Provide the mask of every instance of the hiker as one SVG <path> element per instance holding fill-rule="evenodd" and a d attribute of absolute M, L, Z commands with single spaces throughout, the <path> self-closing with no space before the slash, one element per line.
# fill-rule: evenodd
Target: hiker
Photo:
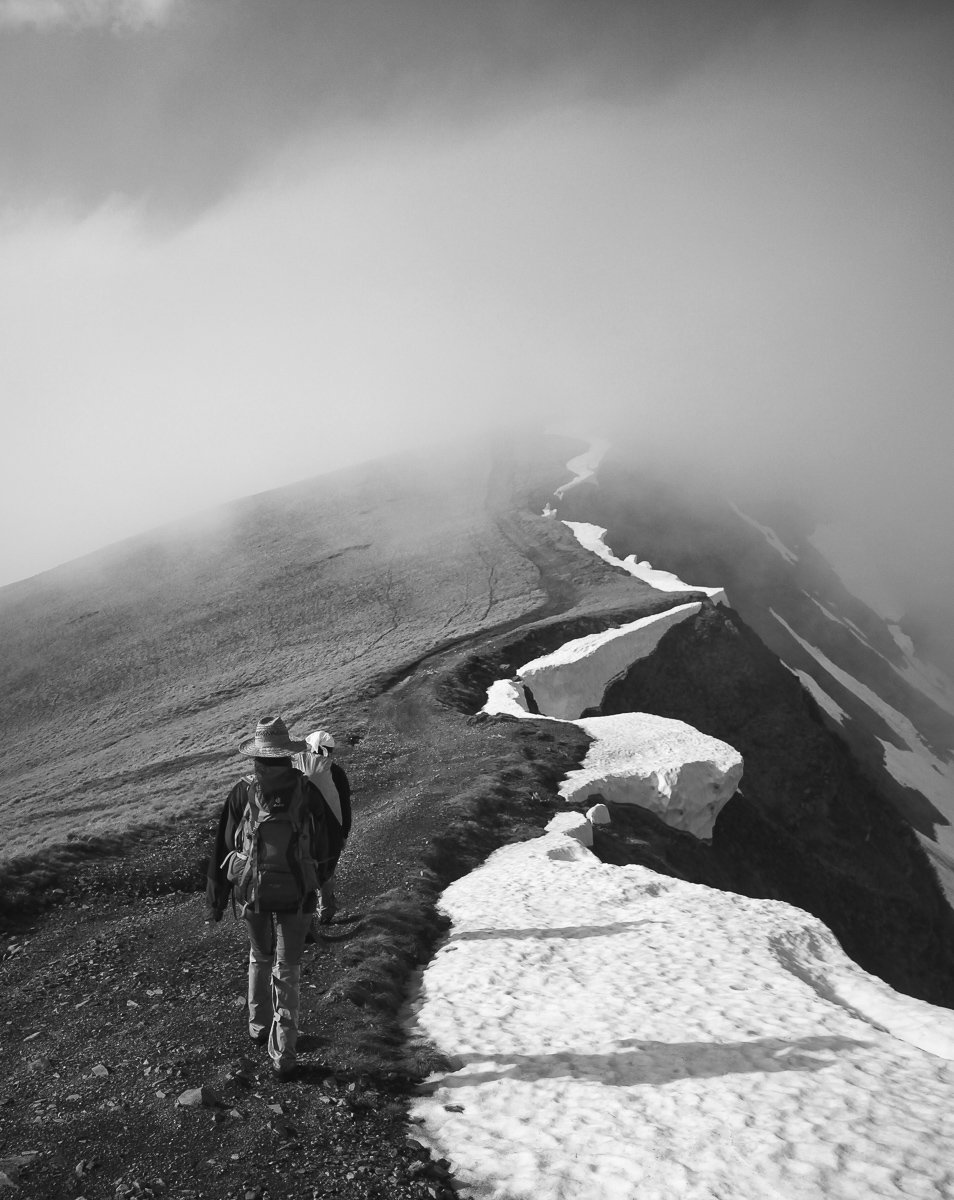
<path fill-rule="evenodd" d="M 321 792 L 292 766 L 292 756 L 305 750 L 306 742 L 292 740 L 281 717 L 266 717 L 258 722 L 254 737 L 241 742 L 238 752 L 254 760 L 254 771 L 234 785 L 223 807 L 209 867 L 206 893 L 211 922 L 220 920 L 231 893 L 233 906 L 238 902 L 250 943 L 248 983 L 248 1034 L 256 1044 L 267 1044 L 273 1072 L 282 1080 L 292 1077 L 295 1069 L 301 961 L 305 940 L 317 907 L 317 891 L 327 877 L 329 860 L 327 806 Z"/>
<path fill-rule="evenodd" d="M 332 761 L 335 745 L 333 736 L 325 730 L 317 730 L 306 737 L 307 750 L 293 758 L 293 766 L 320 790 L 331 818 L 327 820 L 329 861 L 327 876 L 319 888 L 318 920 L 321 925 L 330 924 L 338 908 L 334 888 L 334 872 L 351 829 L 352 817 L 350 784 L 344 769 L 337 763 Z"/>

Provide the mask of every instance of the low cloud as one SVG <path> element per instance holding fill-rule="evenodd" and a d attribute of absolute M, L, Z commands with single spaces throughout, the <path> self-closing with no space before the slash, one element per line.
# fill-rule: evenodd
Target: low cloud
<path fill-rule="evenodd" d="M 0 0 L 0 27 L 48 30 L 65 27 L 76 29 L 105 26 L 117 30 L 137 30 L 152 26 L 163 26 L 171 20 L 181 0 Z"/>
<path fill-rule="evenodd" d="M 954 507 L 954 478 L 946 460 L 954 440 L 951 249 L 954 141 L 950 11 L 871 5 L 863 22 L 848 18 L 849 6 L 792 4 L 784 22 L 752 3 L 683 5 L 542 3 L 249 4 L 190 6 L 156 38 L 10 36 L 0 67 L 0 183 L 9 204 L 0 222 L 5 437 L 19 450 L 3 475 L 6 511 L 30 497 L 32 519 L 6 557 L 7 579 L 203 506 L 439 437 L 464 438 L 511 416 L 611 425 L 675 475 L 717 465 L 747 488 L 808 498 L 823 517 L 850 517 L 911 594 L 954 594 L 946 516 Z M 36 488 L 36 454 L 58 488 Z"/>

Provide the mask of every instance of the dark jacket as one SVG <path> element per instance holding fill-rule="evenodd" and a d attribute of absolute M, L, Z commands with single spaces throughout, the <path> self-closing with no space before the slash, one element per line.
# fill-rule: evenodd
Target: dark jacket
<path fill-rule="evenodd" d="M 336 865 L 350 832 L 352 823 L 351 792 L 349 780 L 344 770 L 336 763 L 331 763 L 330 774 L 338 793 L 341 805 L 342 821 L 340 825 L 333 816 L 328 819 L 329 849 L 333 864 L 332 871 Z"/>
<path fill-rule="evenodd" d="M 350 782 L 343 768 L 335 762 L 331 762 L 317 775 L 311 774 L 309 768 L 309 759 L 315 757 L 306 753 L 293 756 L 292 763 L 295 769 L 312 781 L 323 794 L 328 791 L 326 780 L 330 780 L 338 799 L 338 807 L 340 811 L 340 821 L 329 800 L 327 817 L 331 871 L 335 869 L 352 827 L 352 814 Z"/>
<path fill-rule="evenodd" d="M 315 849 L 318 878 L 322 883 L 330 876 L 337 860 L 329 843 L 329 824 L 325 802 L 317 788 L 290 767 L 272 767 L 264 773 L 256 767 L 255 773 L 266 797 L 290 793 L 301 783 L 306 803 L 313 822 L 313 845 Z M 220 815 L 218 827 L 208 866 L 206 894 L 207 907 L 216 912 L 222 912 L 227 905 L 232 884 L 227 875 L 224 863 L 230 852 L 235 849 L 235 836 L 246 809 L 249 787 L 244 778 L 238 781 L 229 793 Z M 317 905 L 317 895 L 313 891 L 306 899 L 302 911 L 315 912 Z"/>

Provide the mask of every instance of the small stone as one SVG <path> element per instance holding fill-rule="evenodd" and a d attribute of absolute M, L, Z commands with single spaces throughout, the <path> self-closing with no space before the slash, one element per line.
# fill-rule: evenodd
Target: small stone
<path fill-rule="evenodd" d="M 183 1107 L 197 1107 L 201 1106 L 212 1107 L 218 1106 L 221 1102 L 211 1089 L 203 1085 L 198 1088 L 186 1090 L 177 1097 L 176 1104 Z"/>
<path fill-rule="evenodd" d="M 109 1073 L 109 1069 L 103 1064 L 98 1064 L 92 1068 L 91 1075 L 102 1078 L 108 1077 Z"/>

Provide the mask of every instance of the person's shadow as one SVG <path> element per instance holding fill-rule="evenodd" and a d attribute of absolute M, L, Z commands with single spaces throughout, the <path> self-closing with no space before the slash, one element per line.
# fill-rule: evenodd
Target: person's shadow
<path fill-rule="evenodd" d="M 647 918 L 638 921 L 622 922 L 615 922 L 603 925 L 592 925 L 565 927 L 528 927 L 509 929 L 495 928 L 484 930 L 469 930 L 451 933 L 443 948 L 445 952 L 456 944 L 468 941 L 495 940 L 501 939 L 518 940 L 577 940 L 625 933 L 640 926 L 661 923 L 651 918 Z"/>
<path fill-rule="evenodd" d="M 796 1039 L 762 1038 L 744 1042 L 729 1043 L 644 1041 L 626 1038 L 614 1052 L 594 1054 L 572 1051 L 533 1055 L 498 1053 L 452 1057 L 459 1068 L 442 1077 L 429 1079 L 423 1090 L 463 1088 L 504 1079 L 530 1082 L 545 1079 L 564 1079 L 623 1087 L 661 1085 L 680 1080 L 754 1072 L 819 1071 L 833 1064 L 842 1052 L 870 1046 L 868 1042 L 837 1036 L 815 1036 Z M 467 1065 L 493 1059 L 504 1059 L 508 1065 L 482 1070 L 467 1070 Z"/>

